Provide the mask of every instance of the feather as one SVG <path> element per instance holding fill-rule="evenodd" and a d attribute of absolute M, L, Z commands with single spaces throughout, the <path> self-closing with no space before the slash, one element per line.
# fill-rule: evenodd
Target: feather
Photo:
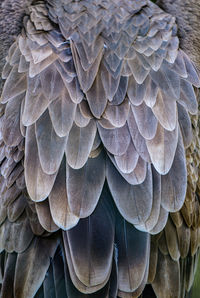
<path fill-rule="evenodd" d="M 67 135 L 72 127 L 75 115 L 76 103 L 72 102 L 68 92 L 66 88 L 61 92 L 61 93 L 59 97 L 56 100 L 52 101 L 48 108 L 49 109 L 49 113 L 53 127 L 57 135 L 62 138 L 62 137 L 67 136 Z"/>
<path fill-rule="evenodd" d="M 161 175 L 157 173 L 157 172 L 152 166 L 153 184 L 153 200 L 151 212 L 149 217 L 142 228 L 141 224 L 138 228 L 140 230 L 148 231 L 149 232 L 155 227 L 158 222 L 160 213 L 161 194 Z M 135 225 L 136 229 L 137 227 L 137 225 Z"/>
<path fill-rule="evenodd" d="M 133 144 L 131 140 L 130 143 L 128 147 L 126 152 L 123 155 L 119 156 L 114 156 L 116 163 L 117 167 L 121 170 L 120 171 L 126 174 L 130 174 L 136 167 L 139 157 L 139 156 L 136 150 L 134 145 Z"/>
<path fill-rule="evenodd" d="M 115 127 L 120 127 L 124 126 L 128 117 L 130 106 L 128 99 L 126 98 L 120 105 L 116 105 L 108 104 L 105 110 L 103 117 L 104 117 Z"/>
<path fill-rule="evenodd" d="M 39 221 L 37 213 L 35 209 L 35 205 L 32 201 L 31 200 L 31 204 L 29 199 L 29 201 L 29 206 L 26 207 L 26 213 L 28 217 L 32 232 L 34 233 L 34 235 L 40 236 L 45 234 L 45 230 L 41 225 Z M 30 206 L 33 208 L 31 210 Z M 34 204 L 34 205 L 30 205 L 32 204 Z M 27 199 L 28 201 L 28 198 L 26 198 Z M 34 206 L 34 211 L 33 209 Z"/>
<path fill-rule="evenodd" d="M 6 261 L 4 274 L 3 281 L 1 289 L 1 297 L 4 297 L 11 298 L 14 296 L 13 289 L 14 291 L 13 286 L 14 282 L 15 270 L 16 264 L 17 254 L 13 253 L 14 254 L 9 254 L 7 259 Z"/>
<path fill-rule="evenodd" d="M 56 174 L 50 175 L 45 174 L 42 169 L 40 163 L 38 153 L 36 138 L 35 133 L 35 129 L 34 125 L 27 127 L 26 137 L 25 154 L 25 160 L 24 164 L 25 172 L 25 178 L 26 182 L 27 190 L 32 200 L 37 201 L 41 201 L 48 197 L 50 193 L 54 183 L 56 176 Z"/>
<path fill-rule="evenodd" d="M 178 261 L 174 261 L 169 257 L 171 256 L 163 256 L 159 251 L 158 255 L 158 259 L 156 276 L 153 283 L 152 284 L 154 291 L 156 295 L 157 296 L 161 298 L 168 297 L 179 297 L 180 281 L 179 277 L 180 275 L 179 266 L 179 262 Z"/>
<path fill-rule="evenodd" d="M 43 46 L 42 47 L 38 46 L 34 49 L 31 49 L 31 54 L 33 58 L 34 64 L 40 63 L 41 62 L 47 58 L 53 53 L 52 48 L 48 45 L 50 44 L 47 44 Z"/>
<path fill-rule="evenodd" d="M 124 292 L 119 290 L 118 293 L 118 297 L 131 298 L 136 298 L 140 296 L 143 292 L 144 289 L 147 282 L 148 274 L 148 266 L 146 266 L 146 267 L 143 279 L 139 287 L 134 291 L 130 293 L 131 292 Z"/>
<path fill-rule="evenodd" d="M 1 166 L 1 173 L 4 177 L 6 180 L 8 177 L 12 172 L 16 165 L 17 164 L 13 161 L 12 157 L 9 156 L 8 158 L 4 160 Z"/>
<path fill-rule="evenodd" d="M 169 98 L 172 98 L 179 99 L 180 95 L 180 79 L 178 75 L 174 72 L 170 70 L 167 66 L 163 65 L 163 67 L 158 71 L 157 72 L 153 71 L 150 72 L 150 75 L 155 84 L 162 90 L 162 92 L 166 93 Z"/>
<path fill-rule="evenodd" d="M 7 179 L 6 184 L 6 185 L 8 188 L 12 186 L 13 184 L 24 170 L 24 168 L 21 163 L 18 163 L 11 173 Z"/>
<path fill-rule="evenodd" d="M 155 168 L 160 174 L 164 175 L 168 173 L 172 165 L 174 158 L 176 150 L 178 138 L 178 124 L 176 127 L 171 133 L 171 131 L 167 131 L 159 124 L 158 123 L 157 131 L 155 137 L 151 140 L 146 140 L 146 144 L 151 158 L 151 160 Z"/>
<path fill-rule="evenodd" d="M 115 52 L 109 49 L 105 53 L 103 61 L 104 65 L 114 78 L 117 78 L 121 72 L 121 71 L 123 60 L 118 57 L 119 56 L 115 54 Z"/>
<path fill-rule="evenodd" d="M 107 100 L 105 91 L 103 86 L 101 77 L 100 72 L 98 72 L 95 79 L 93 84 L 90 89 L 86 92 L 86 95 L 89 106 L 92 113 L 96 118 L 100 118 L 103 113 L 105 109 L 107 104 Z"/>
<path fill-rule="evenodd" d="M 54 223 L 50 210 L 50 208 L 48 200 L 44 200 L 46 201 L 36 203 L 35 205 L 38 218 L 41 225 L 46 231 L 50 232 L 54 232 L 58 230 L 60 228 Z"/>
<path fill-rule="evenodd" d="M 116 243 L 118 251 L 118 265 L 119 269 L 118 274 L 118 286 L 120 291 L 129 292 L 129 293 L 135 291 L 141 284 L 145 274 L 146 268 L 148 268 L 149 257 L 150 249 L 149 234 L 141 232 L 134 228 L 131 224 L 127 222 L 118 215 L 116 229 Z"/>
<path fill-rule="evenodd" d="M 93 118 L 93 116 L 91 112 L 87 101 L 85 100 L 83 100 L 79 105 L 80 111 L 83 116 L 83 117 L 91 119 Z"/>
<path fill-rule="evenodd" d="M 146 162 L 150 162 L 150 156 L 148 151 L 147 148 L 145 140 L 141 135 L 139 131 L 133 114 L 132 109 L 129 112 L 129 116 L 127 121 L 130 134 L 134 145 L 136 149 L 136 150 L 142 159 L 146 161 Z"/>
<path fill-rule="evenodd" d="M 142 225 L 148 218 L 151 212 L 153 195 L 152 188 L 152 177 L 151 168 L 152 167 L 148 166 L 148 170 L 145 181 L 138 185 L 131 185 L 120 175 L 111 162 L 107 161 L 107 170 L 106 175 L 110 191 L 116 204 L 119 211 L 124 218 L 129 222 L 133 224 Z"/>
<path fill-rule="evenodd" d="M 1 103 L 3 103 L 3 104 L 7 102 L 14 97 L 15 97 L 25 92 L 26 90 L 27 86 L 26 77 L 26 76 L 27 75 L 18 73 L 18 69 L 17 66 L 14 66 L 11 71 L 4 85 L 4 86 L 1 97 Z"/>
<path fill-rule="evenodd" d="M 20 131 L 20 116 L 21 102 L 24 97 L 24 93 L 22 93 L 14 98 L 10 99 L 6 106 L 4 120 L 2 126 L 2 133 L 5 144 L 11 146 L 17 146 L 23 138 Z"/>
<path fill-rule="evenodd" d="M 141 135 L 146 139 L 150 140 L 154 138 L 157 130 L 157 120 L 152 112 L 152 110 L 144 103 L 140 104 L 142 105 L 136 106 L 131 106 L 138 129 Z"/>
<path fill-rule="evenodd" d="M 76 49 L 79 57 L 80 59 L 80 63 L 84 71 L 86 71 L 92 66 L 90 65 L 93 64 L 99 53 L 99 51 L 95 53 L 95 58 L 92 62 L 92 63 L 89 61 L 89 58 L 86 51 L 85 50 L 84 46 L 83 48 L 83 44 L 82 39 L 80 43 L 79 41 L 74 43 Z"/>
<path fill-rule="evenodd" d="M 67 167 L 67 177 L 66 184 L 69 203 L 69 207 L 72 213 L 81 218 L 89 216 L 94 210 L 97 204 L 101 194 L 103 187 L 105 179 L 105 155 L 103 152 L 96 158 L 89 158 L 86 164 L 82 168 L 77 170 Z M 77 189 L 77 184 L 79 186 Z"/>
<path fill-rule="evenodd" d="M 57 98 L 60 94 L 62 91 L 62 90 L 64 87 L 63 81 L 59 73 L 56 69 L 56 68 L 53 64 L 40 73 L 40 76 L 42 91 L 45 97 L 49 99 L 49 101 L 50 101 Z"/>
<path fill-rule="evenodd" d="M 48 111 L 47 111 L 36 121 L 35 131 L 38 149 L 38 152 L 42 169 L 47 174 L 51 175 L 57 172 L 60 166 L 62 158 L 63 158 L 64 152 L 66 145 L 67 137 L 63 137 L 61 138 L 57 136 L 52 125 L 52 124 Z"/>
<path fill-rule="evenodd" d="M 151 53 L 153 54 L 147 57 L 147 58 L 144 55 L 144 59 L 146 58 L 146 60 L 147 60 L 149 64 L 154 71 L 158 71 L 160 68 L 163 62 L 163 57 L 158 54 L 155 52 L 153 53 Z M 157 45 L 155 46 L 157 47 Z M 155 49 L 157 50 L 159 49 Z"/>
<path fill-rule="evenodd" d="M 7 212 L 8 216 L 8 220 L 11 222 L 14 222 L 20 217 L 24 210 L 26 206 L 26 197 L 22 194 L 13 202 L 9 204 Z"/>
<path fill-rule="evenodd" d="M 178 110 L 178 117 L 179 125 L 181 130 L 182 138 L 183 136 L 184 147 L 187 148 L 191 144 L 193 136 L 191 124 L 191 120 L 189 115 L 187 111 L 181 104 L 177 104 Z"/>
<path fill-rule="evenodd" d="M 119 83 L 118 88 L 112 100 L 112 104 L 115 105 L 120 105 L 125 99 L 126 94 L 128 85 L 128 78 L 126 77 L 121 76 Z"/>
<path fill-rule="evenodd" d="M 54 64 L 62 79 L 64 84 L 65 84 L 66 87 L 68 87 L 68 84 L 71 83 L 76 76 L 75 72 L 72 73 L 68 68 L 68 63 L 62 63 L 62 61 L 58 60 L 57 59 L 54 63 Z M 71 58 L 70 62 L 73 66 L 73 63 Z"/>
<path fill-rule="evenodd" d="M 106 68 L 102 62 L 100 65 L 99 71 L 101 74 L 101 78 L 104 89 L 106 93 L 106 97 L 109 101 L 113 101 L 112 100 L 118 89 L 120 78 L 120 76 L 117 76 L 116 78 L 111 75 L 111 74 Z"/>
<path fill-rule="evenodd" d="M 48 297 L 56 297 L 55 288 L 53 272 L 52 264 L 50 264 L 50 265 L 45 278 L 43 282 L 43 286 L 44 296 L 45 298 Z"/>
<path fill-rule="evenodd" d="M 172 131 L 175 129 L 177 122 L 177 107 L 175 99 L 171 98 L 170 98 L 163 93 L 159 90 L 157 96 L 156 102 L 154 106 L 153 105 L 152 110 L 154 114 L 162 126 L 164 128 L 167 130 Z"/>
<path fill-rule="evenodd" d="M 174 261 L 178 261 L 180 257 L 179 246 L 178 242 L 178 238 L 177 234 L 176 229 L 171 220 L 169 216 L 169 218 L 165 228 L 165 233 L 168 250 L 171 257 Z"/>
<path fill-rule="evenodd" d="M 63 43 L 65 41 L 63 36 L 62 35 L 59 31 L 54 29 L 54 30 L 49 31 L 47 34 L 48 39 L 56 48 L 60 47 Z"/>
<path fill-rule="evenodd" d="M 137 185 L 143 183 L 145 179 L 147 171 L 147 166 L 146 162 L 139 157 L 135 169 L 131 172 L 127 174 L 122 172 L 117 166 L 117 165 L 113 157 L 109 154 L 109 156 L 111 159 L 113 163 L 117 169 L 120 173 L 123 178 L 130 184 L 133 185 Z"/>
<path fill-rule="evenodd" d="M 45 59 L 40 62 L 36 64 L 32 61 L 30 61 L 29 72 L 29 77 L 32 78 L 33 78 L 47 68 L 52 64 L 53 64 L 56 59 L 57 59 L 57 55 L 54 53 L 53 53 Z"/>
<path fill-rule="evenodd" d="M 127 60 L 124 59 L 124 62 L 123 67 L 121 72 L 121 76 L 130 77 L 132 74 L 131 70 L 128 64 Z"/>
<path fill-rule="evenodd" d="M 24 152 L 19 150 L 16 150 L 13 155 L 13 158 L 16 163 L 17 163 L 22 160 L 22 159 L 24 156 Z"/>
<path fill-rule="evenodd" d="M 84 91 L 82 92 L 87 92 L 91 87 L 94 81 L 97 74 L 97 72 L 99 68 L 100 62 L 102 58 L 102 50 L 99 54 L 94 62 L 91 66 L 87 71 L 84 71 L 84 70 L 81 65 L 76 48 L 73 42 L 71 41 L 70 45 L 71 47 L 73 57 L 76 70 L 80 84 L 81 88 Z"/>
<path fill-rule="evenodd" d="M 155 278 L 157 265 L 158 255 L 158 247 L 157 243 L 155 243 L 152 239 L 151 237 L 150 253 L 149 268 L 148 283 L 152 283 L 153 282 Z"/>
<path fill-rule="evenodd" d="M 80 58 L 80 62 L 85 72 L 86 71 L 89 69 L 96 59 L 101 51 L 102 51 L 103 45 L 103 39 L 100 37 L 99 36 L 91 46 L 87 44 L 84 40 L 81 40 L 81 42 L 75 43 L 75 46 L 77 50 L 78 54 Z"/>
<path fill-rule="evenodd" d="M 99 53 L 102 49 L 104 45 L 104 41 L 102 37 L 100 36 L 98 36 L 95 41 L 91 46 L 83 40 L 82 41 L 83 46 L 85 50 L 85 52 L 90 63 L 92 64 L 95 60 L 97 57 Z"/>
<path fill-rule="evenodd" d="M 79 169 L 79 168 L 83 167 L 87 160 L 92 149 L 92 148 L 96 133 L 96 124 L 95 120 L 91 120 L 87 126 L 82 128 L 83 127 L 79 127 L 74 124 L 69 134 L 66 150 L 66 154 L 67 162 L 69 166 L 75 169 Z"/>
<path fill-rule="evenodd" d="M 110 279 L 105 286 L 100 290 L 94 293 L 90 294 L 86 294 L 82 293 L 79 291 L 77 289 L 73 284 L 71 280 L 67 266 L 65 266 L 65 277 L 67 281 L 66 283 L 67 295 L 68 298 L 75 298 L 73 297 L 80 298 L 90 298 L 92 294 L 92 298 L 99 298 L 116 297 L 117 295 L 117 280 L 116 274 L 117 276 L 116 268 L 114 272 L 114 268 L 111 273 Z M 112 262 L 115 263 L 115 261 Z"/>
<path fill-rule="evenodd" d="M 145 69 L 137 57 L 136 57 L 132 60 L 128 60 L 128 63 L 131 70 L 134 78 L 138 84 L 142 84 L 146 78 L 149 73 L 149 71 Z"/>
<path fill-rule="evenodd" d="M 9 62 L 6 62 L 2 70 L 1 77 L 1 78 L 5 80 L 9 75 L 12 69 L 12 67 Z"/>
<path fill-rule="evenodd" d="M 130 141 L 130 136 L 127 125 L 126 123 L 123 127 L 112 129 L 106 129 L 104 128 L 100 125 L 98 125 L 98 129 L 100 136 L 101 139 L 104 145 L 109 152 L 115 155 L 123 155 L 126 151 L 129 145 Z"/>
<path fill-rule="evenodd" d="M 191 232 L 189 226 L 188 228 L 184 222 L 183 222 L 181 226 L 177 228 L 177 232 L 179 248 L 180 252 L 181 258 L 186 258 L 189 253 L 190 246 Z"/>
<path fill-rule="evenodd" d="M 59 247 L 56 252 L 54 256 L 52 264 L 53 270 L 53 274 L 56 296 L 57 297 L 61 297 L 67 295 L 66 291 L 65 276 L 65 271 L 63 259 L 64 258 L 63 253 L 63 247 Z"/>
<path fill-rule="evenodd" d="M 173 163 L 171 168 L 168 174 L 161 177 L 161 201 L 163 208 L 164 208 L 168 211 L 173 212 L 178 211 L 182 206 L 184 202 L 186 193 L 187 181 L 187 172 L 186 167 L 185 152 L 183 144 L 183 141 L 180 132 L 179 133 L 179 139 Z"/>
<path fill-rule="evenodd" d="M 187 80 L 196 87 L 199 88 L 200 86 L 200 82 L 199 75 L 198 75 L 196 70 L 194 66 L 186 54 L 182 51 L 184 61 L 187 73 Z"/>
<path fill-rule="evenodd" d="M 191 255 L 193 256 L 197 253 L 198 247 L 198 240 L 199 242 L 198 237 L 199 237 L 198 233 L 198 229 L 191 229 L 191 235 L 190 233 L 191 237 Z"/>
<path fill-rule="evenodd" d="M 65 160 L 63 159 L 61 166 L 59 170 L 53 187 L 51 192 L 49 196 L 49 205 L 52 218 L 55 224 L 59 227 L 65 230 L 66 230 L 71 228 L 77 224 L 79 220 L 80 219 L 71 212 L 74 210 L 70 210 L 69 201 L 66 190 L 66 169 Z"/>
<path fill-rule="evenodd" d="M 9 188 L 8 189 L 6 185 L 6 181 L 3 177 L 2 179 L 1 184 L 1 203 L 2 207 L 8 207 L 16 198 L 20 196 L 21 192 L 21 191 L 17 186 L 15 183 Z"/>
<path fill-rule="evenodd" d="M 188 76 L 184 60 L 184 54 L 182 50 L 180 49 L 179 49 L 177 57 L 173 65 L 173 70 L 177 73 L 183 78 L 187 78 Z"/>
<path fill-rule="evenodd" d="M 180 99 L 177 101 L 181 104 L 193 115 L 197 113 L 198 109 L 198 105 L 197 102 L 196 97 L 193 86 L 190 83 L 183 79 L 181 79 L 181 92 Z"/>
<path fill-rule="evenodd" d="M 33 125 L 31 124 L 35 123 L 42 114 L 46 109 L 50 102 L 50 101 L 47 97 L 46 98 L 42 92 L 42 88 L 40 79 L 39 75 L 34 78 L 29 78 L 28 81 L 28 86 L 25 99 L 24 107 L 22 111 L 22 124 L 26 126 Z"/>
<path fill-rule="evenodd" d="M 109 193 L 105 190 L 102 194 L 100 201 L 94 213 L 86 219 L 82 219 L 75 228 L 63 233 L 65 249 L 69 267 L 70 275 L 75 286 L 83 293 L 93 293 L 102 288 L 107 282 L 109 278 L 112 266 L 112 260 L 114 245 L 114 218 L 112 208 L 114 207 L 110 203 Z"/>
<path fill-rule="evenodd" d="M 160 210 L 160 212 L 157 224 L 154 227 L 154 228 L 149 232 L 153 235 L 157 234 L 163 230 L 166 225 L 168 217 L 168 213 L 161 205 Z"/>
<path fill-rule="evenodd" d="M 98 122 L 102 128 L 103 127 L 105 129 L 115 129 L 116 127 L 110 123 L 110 121 L 104 118 L 100 118 L 102 119 L 98 120 Z"/>
<path fill-rule="evenodd" d="M 149 106 L 151 108 L 155 105 L 156 101 L 159 88 L 158 87 L 154 82 L 154 81 L 150 79 L 149 78 L 148 83 L 146 87 L 144 98 L 144 100 L 147 106 Z"/>
<path fill-rule="evenodd" d="M 23 214 L 13 223 L 9 222 L 8 218 L 1 226 L 0 229 L 0 251 L 5 250 L 10 253 L 15 252 L 13 251 L 21 253 L 27 249 L 31 242 L 34 236 L 30 226 L 28 218 L 27 219 L 26 215 L 24 211 Z"/>
<path fill-rule="evenodd" d="M 29 248 L 23 253 L 18 255 L 16 265 L 15 274 L 14 289 L 14 293 L 15 297 L 19 297 L 23 298 L 28 297 L 33 297 L 37 291 L 40 287 L 45 277 L 47 271 L 50 264 L 50 259 L 54 256 L 58 243 L 58 241 L 55 236 L 52 236 L 43 238 L 36 237 Z"/>
<path fill-rule="evenodd" d="M 78 80 L 76 76 L 71 82 L 68 82 L 70 83 L 64 81 L 66 87 L 69 93 L 71 100 L 75 103 L 80 103 L 82 100 L 84 96 L 82 91 L 80 87 L 79 81 Z"/>
<path fill-rule="evenodd" d="M 174 213 L 170 213 L 170 216 L 173 222 L 176 227 L 176 228 L 180 228 L 183 224 L 183 218 L 180 211 Z"/>
<path fill-rule="evenodd" d="M 85 127 L 89 124 L 90 120 L 90 118 L 88 117 L 84 117 L 84 116 L 81 111 L 80 109 L 80 105 L 81 104 L 77 105 L 75 115 L 74 121 L 77 126 L 80 127 Z"/>
<path fill-rule="evenodd" d="M 137 106 L 141 104 L 143 104 L 142 103 L 144 99 L 146 89 L 148 82 L 148 78 L 141 84 L 137 84 L 133 76 L 130 76 L 128 81 L 128 85 L 127 94 L 129 99 L 133 105 Z"/>
<path fill-rule="evenodd" d="M 25 180 L 24 172 L 22 172 L 16 180 L 16 184 L 19 190 L 20 189 L 21 190 L 25 188 L 26 187 Z"/>
<path fill-rule="evenodd" d="M 165 233 L 161 232 L 161 235 L 158 241 L 158 247 L 160 251 L 163 255 L 169 255 L 168 247 L 167 245 Z"/>
<path fill-rule="evenodd" d="M 12 186 L 14 182 L 15 182 L 22 172 L 24 172 L 24 168 L 21 163 L 18 163 L 12 171 L 10 175 L 8 177 L 6 183 L 6 185 L 8 188 Z"/>

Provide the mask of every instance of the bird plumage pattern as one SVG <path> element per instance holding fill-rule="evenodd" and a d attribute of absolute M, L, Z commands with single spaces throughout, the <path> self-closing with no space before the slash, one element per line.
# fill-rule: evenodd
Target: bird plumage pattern
<path fill-rule="evenodd" d="M 191 288 L 198 259 L 198 249 L 200 242 L 199 230 L 198 171 L 199 165 L 198 90 L 200 83 L 197 64 L 193 64 L 189 56 L 180 46 L 175 18 L 148 0 L 77 1 L 67 0 L 27 1 L 24 10 L 20 1 L 16 2 L 19 25 L 9 51 L 5 45 L 2 53 L 7 52 L 6 62 L 2 70 L 3 87 L 1 97 L 0 115 L 1 129 L 0 158 L 0 269 L 1 297 L 70 297 L 120 297 L 124 298 L 139 297 L 185 297 Z M 5 0 L 2 4 L 2 15 L 9 9 Z M 4 42 L 5 38 L 4 24 L 1 35 Z"/>

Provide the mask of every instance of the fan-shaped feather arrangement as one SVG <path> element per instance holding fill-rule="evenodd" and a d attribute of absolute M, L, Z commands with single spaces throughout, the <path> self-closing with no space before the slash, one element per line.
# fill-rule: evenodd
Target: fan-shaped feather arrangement
<path fill-rule="evenodd" d="M 196 97 L 200 82 L 198 72 L 188 55 L 180 48 L 175 18 L 148 0 L 104 0 L 85 1 L 59 0 L 28 2 L 24 15 L 20 2 L 16 2 L 16 8 L 20 16 L 20 29 L 8 51 L 2 74 L 4 85 L 1 96 L 0 185 L 0 269 L 1 297 L 58 297 L 78 298 L 85 297 L 154 297 L 167 298 L 184 297 L 191 287 L 198 257 L 199 237 L 198 169 L 199 163 L 198 105 Z M 8 7 L 5 0 L 2 5 L 3 23 Z"/>

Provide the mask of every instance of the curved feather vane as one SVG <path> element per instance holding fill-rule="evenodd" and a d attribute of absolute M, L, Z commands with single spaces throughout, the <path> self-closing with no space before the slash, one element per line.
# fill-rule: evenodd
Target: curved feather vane
<path fill-rule="evenodd" d="M 148 167 L 147 175 L 145 181 L 141 184 L 135 185 L 131 185 L 124 179 L 121 176 L 112 164 L 109 162 L 107 166 L 107 178 L 109 187 L 114 200 L 120 212 L 126 220 L 134 224 L 138 225 L 144 223 L 150 215 L 152 203 L 152 176 L 151 169 L 152 168 Z"/>
<path fill-rule="evenodd" d="M 107 281 L 110 274 L 111 268 L 114 245 L 114 217 L 112 213 L 112 205 L 110 206 L 109 198 L 107 192 L 103 191 L 101 199 L 94 213 L 86 219 L 82 219 L 75 228 L 65 233 L 64 240 L 66 255 L 70 257 L 70 263 L 69 268 L 71 277 L 75 285 L 84 293 L 92 293 L 103 287 Z M 110 229 L 106 229 L 109 225 Z"/>
<path fill-rule="evenodd" d="M 67 135 L 69 132 L 73 124 L 74 116 L 75 112 L 76 104 L 73 103 L 68 92 L 66 88 L 61 92 L 61 93 L 59 97 L 53 101 L 51 103 L 48 107 L 49 111 L 49 113 L 52 123 L 54 129 L 56 133 L 59 137 L 63 137 Z"/>
<path fill-rule="evenodd" d="M 49 202 L 46 199 L 45 201 L 37 203 L 36 204 L 36 209 L 38 218 L 41 225 L 46 231 L 50 232 L 54 232 L 58 230 L 59 228 L 54 222 L 50 212 Z"/>
<path fill-rule="evenodd" d="M 102 151 L 98 157 L 94 158 L 89 158 L 88 162 L 80 169 L 74 169 L 68 166 L 66 172 L 67 170 L 66 184 L 69 203 L 69 207 L 73 214 L 81 218 L 89 216 L 94 210 L 97 204 L 99 197 L 100 197 L 105 180 L 105 155 Z M 79 186 L 77 189 L 77 185 Z"/>
<path fill-rule="evenodd" d="M 36 123 L 35 128 L 35 133 L 37 142 L 38 150 L 41 166 L 44 172 L 50 175 L 56 173 L 60 165 L 64 152 L 66 145 L 67 138 L 65 137 L 61 138 L 57 136 L 53 128 L 48 111 L 46 111 L 40 118 Z"/>
<path fill-rule="evenodd" d="M 66 230 L 67 229 L 71 228 L 77 224 L 79 219 L 78 217 L 71 213 L 69 204 L 69 200 L 67 196 L 66 185 L 65 160 L 63 159 L 62 163 L 57 176 L 52 190 L 49 196 L 49 205 L 52 217 L 54 222 L 61 228 Z"/>
<path fill-rule="evenodd" d="M 149 247 L 149 234 L 141 232 L 137 230 L 130 224 L 120 218 L 121 220 L 117 219 L 116 234 L 116 242 L 118 246 L 119 278 L 119 290 L 125 292 L 133 292 L 139 287 L 143 280 L 146 269 L 148 272 Z M 138 268 L 136 273 L 135 268 Z"/>
<path fill-rule="evenodd" d="M 28 127 L 26 136 L 25 165 L 24 163 L 25 171 L 25 177 L 27 189 L 29 194 L 32 199 L 33 200 L 37 201 L 41 201 L 47 198 L 53 186 L 56 176 L 56 174 L 50 175 L 44 173 L 41 167 L 40 161 L 39 159 L 36 138 L 35 133 L 35 129 L 34 125 Z"/>
<path fill-rule="evenodd" d="M 28 250 L 21 254 L 17 258 L 15 271 L 14 292 L 16 297 L 33 297 L 36 293 L 40 285 L 44 279 L 46 272 L 49 266 L 50 260 L 53 256 L 56 250 L 58 243 L 58 239 L 56 242 L 55 236 L 46 239 L 42 239 L 36 238 Z M 26 273 L 25 276 L 21 274 L 22 272 Z M 34 283 L 32 278 L 34 275 Z M 45 252 L 47 248 L 48 252 Z M 31 261 L 34 260 L 34 262 Z M 46 256 L 47 253 L 47 258 Z"/>
<path fill-rule="evenodd" d="M 199 167 L 200 147 L 196 97 L 200 83 L 198 72 L 184 51 L 180 50 L 175 19 L 149 0 L 96 1 L 48 0 L 35 2 L 22 9 L 21 2 L 14 0 L 12 10 L 6 2 L 2 4 L 3 21 L 0 36 L 14 27 L 4 12 L 17 11 L 19 28 L 11 44 L 4 69 L 0 66 L 5 81 L 1 97 L 0 112 L 0 285 L 2 297 L 66 297 L 70 298 L 117 297 L 184 297 L 191 287 L 199 248 Z"/>
<path fill-rule="evenodd" d="M 21 103 L 24 97 L 24 93 L 23 93 L 19 95 L 10 100 L 6 106 L 5 115 L 4 121 L 2 127 L 2 132 L 5 143 L 10 146 L 17 146 L 23 138 L 20 131 L 20 117 Z"/>
<path fill-rule="evenodd" d="M 73 126 L 69 134 L 69 135 L 66 148 L 66 155 L 68 164 L 73 168 L 76 169 L 82 168 L 86 162 L 88 158 L 92 148 L 96 133 L 96 124 L 94 120 L 91 120 L 87 126 L 85 127 L 78 127 L 75 123 Z"/>
<path fill-rule="evenodd" d="M 174 161 L 172 167 L 170 171 L 167 175 L 162 176 L 161 181 L 162 187 L 161 185 L 162 205 L 167 211 L 169 211 L 173 212 L 179 210 L 183 203 L 185 198 L 186 192 L 186 182 L 187 180 L 186 167 L 184 155 L 184 150 L 182 138 L 179 131 L 179 139 L 178 144 L 175 155 Z M 177 186 L 175 188 L 174 186 L 174 182 L 176 181 L 175 185 Z"/>
<path fill-rule="evenodd" d="M 158 125 L 155 137 L 151 140 L 147 140 L 146 144 L 153 164 L 158 172 L 164 175 L 168 173 L 172 165 L 177 145 L 178 137 L 178 125 L 176 125 L 176 127 L 172 132 L 170 131 L 165 130 L 159 123 Z"/>

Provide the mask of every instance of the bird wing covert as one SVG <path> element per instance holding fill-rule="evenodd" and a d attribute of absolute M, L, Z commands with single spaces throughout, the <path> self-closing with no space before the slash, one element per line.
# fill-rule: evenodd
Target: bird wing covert
<path fill-rule="evenodd" d="M 49 266 L 50 258 L 54 260 L 49 275 L 54 281 L 55 289 L 63 274 L 68 281 L 65 287 L 67 297 L 83 297 L 90 293 L 95 297 L 138 297 L 142 292 L 153 267 L 149 269 L 150 251 L 150 235 L 159 233 L 166 226 L 166 236 L 175 228 L 167 213 L 180 210 L 185 200 L 187 183 L 185 148 L 190 146 L 192 138 L 192 128 L 189 114 L 197 114 L 198 108 L 194 87 L 200 87 L 200 82 L 196 69 L 186 54 L 180 49 L 175 19 L 148 0 L 136 1 L 125 0 L 121 1 L 84 1 L 48 0 L 46 4 L 41 0 L 32 5 L 23 20 L 23 29 L 9 50 L 2 76 L 5 82 L 1 98 L 1 178 L 0 233 L 1 239 L 0 248 L 9 252 L 18 252 L 17 256 L 10 254 L 7 263 L 14 270 L 13 297 L 33 297 L 42 284 Z M 168 269 L 180 257 L 170 252 L 173 260 L 168 260 L 164 253 L 157 255 L 156 265 L 159 259 L 166 258 Z M 5 274 L 2 291 L 5 295 L 9 279 Z M 47 280 L 43 295 L 50 298 Z M 159 294 L 158 277 L 153 288 Z M 172 286 L 173 291 L 179 291 L 178 284 Z M 58 246 L 63 251 L 62 258 L 58 251 Z M 173 275 L 178 273 L 177 265 Z M 173 273 L 171 269 L 165 271 Z"/>

